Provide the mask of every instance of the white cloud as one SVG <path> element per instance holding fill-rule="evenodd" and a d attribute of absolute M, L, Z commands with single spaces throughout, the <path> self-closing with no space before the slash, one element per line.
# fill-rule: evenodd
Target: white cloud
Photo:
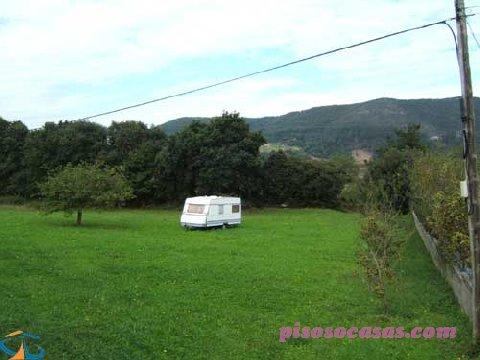
<path fill-rule="evenodd" d="M 179 83 L 176 87 L 160 88 L 154 93 L 132 93 L 131 100 L 117 92 L 114 84 L 126 77 L 133 77 L 139 86 L 153 74 L 169 74 L 174 62 L 219 56 L 235 59 L 248 54 L 252 64 L 258 63 L 261 68 L 404 28 L 453 16 L 453 5 L 451 0 L 427 0 L 318 1 L 308 0 L 263 1 L 150 0 L 65 1 L 49 0 L 37 1 L 3 0 L 0 27 L 0 79 L 0 115 L 10 119 L 21 118 L 31 127 L 39 126 L 46 120 L 73 118 L 129 104 L 137 99 L 145 100 L 204 83 Z M 346 53 L 315 60 L 318 76 L 326 75 L 331 80 L 337 78 L 341 90 L 333 86 L 313 90 L 308 78 L 292 78 L 300 70 L 284 71 L 228 85 L 223 88 L 148 106 L 97 120 L 106 124 L 110 119 L 131 118 L 158 123 L 180 116 L 216 115 L 224 109 L 241 111 L 247 116 L 276 114 L 330 103 L 351 102 L 382 96 L 414 97 L 419 96 L 447 96 L 458 94 L 449 74 L 456 71 L 454 56 L 451 52 L 452 42 L 448 29 L 434 28 L 369 45 Z M 213 71 L 205 77 L 206 82 L 220 80 Z M 266 50 L 279 50 L 272 58 L 264 58 Z M 478 64 L 478 52 L 472 55 L 472 64 Z M 230 73 L 249 71 L 235 66 Z M 423 85 L 416 80 L 421 73 L 425 79 Z M 480 23 L 475 17 L 471 19 L 474 28 Z M 222 67 L 227 70 L 231 64 L 226 60 Z"/>

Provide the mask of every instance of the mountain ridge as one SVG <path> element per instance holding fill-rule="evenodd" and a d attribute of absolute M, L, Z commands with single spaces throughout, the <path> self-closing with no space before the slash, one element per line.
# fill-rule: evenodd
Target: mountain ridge
<path fill-rule="evenodd" d="M 438 137 L 446 146 L 450 147 L 461 143 L 457 132 L 461 129 L 460 114 L 460 97 L 413 99 L 399 99 L 383 97 L 358 103 L 342 105 L 338 104 L 315 107 L 278 116 L 268 116 L 257 118 L 245 118 L 252 131 L 261 131 L 269 142 L 301 147 L 309 154 L 321 156 L 329 156 L 336 153 L 347 153 L 357 149 L 365 149 L 371 151 L 385 143 L 386 139 L 394 134 L 394 130 L 410 123 L 418 123 L 422 125 L 422 135 L 427 140 Z M 185 117 L 166 122 L 161 126 L 167 134 L 175 133 L 185 126 L 194 121 L 207 122 L 211 118 L 199 117 Z M 475 98 L 475 106 L 476 114 L 480 114 L 480 98 Z"/>

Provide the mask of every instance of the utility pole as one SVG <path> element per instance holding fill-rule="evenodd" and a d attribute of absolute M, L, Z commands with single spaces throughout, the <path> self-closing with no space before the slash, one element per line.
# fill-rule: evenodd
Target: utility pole
<path fill-rule="evenodd" d="M 471 263 L 473 275 L 473 302 L 472 306 L 473 326 L 473 337 L 475 343 L 479 343 L 480 337 L 480 226 L 479 189 L 478 175 L 476 165 L 477 156 L 475 149 L 475 124 L 474 103 L 469 59 L 468 40 L 464 0 L 455 0 L 457 36 L 457 55 L 460 71 L 460 75 L 462 95 L 462 103 L 461 101 L 464 144 L 464 155 L 468 196 L 468 217 L 471 257 Z"/>

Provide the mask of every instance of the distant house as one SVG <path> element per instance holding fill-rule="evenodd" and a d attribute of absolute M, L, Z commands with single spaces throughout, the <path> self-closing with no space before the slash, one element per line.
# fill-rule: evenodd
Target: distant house
<path fill-rule="evenodd" d="M 358 165 L 364 165 L 368 163 L 372 160 L 373 156 L 373 155 L 370 151 L 362 149 L 354 149 L 351 154 L 355 161 Z"/>

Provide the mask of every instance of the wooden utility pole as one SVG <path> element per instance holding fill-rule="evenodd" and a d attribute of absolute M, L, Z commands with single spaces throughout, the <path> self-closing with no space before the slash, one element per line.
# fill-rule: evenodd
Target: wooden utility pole
<path fill-rule="evenodd" d="M 464 0 L 455 0 L 457 36 L 457 55 L 460 71 L 460 75 L 462 94 L 462 104 L 461 102 L 464 143 L 464 154 L 467 186 L 468 192 L 468 217 L 472 267 L 473 277 L 473 307 L 472 311 L 473 319 L 473 335 L 475 343 L 478 343 L 480 338 L 480 211 L 478 199 L 479 191 L 479 186 L 477 169 L 476 165 L 475 136 L 475 124 L 474 103 L 469 58 L 467 29 Z"/>

